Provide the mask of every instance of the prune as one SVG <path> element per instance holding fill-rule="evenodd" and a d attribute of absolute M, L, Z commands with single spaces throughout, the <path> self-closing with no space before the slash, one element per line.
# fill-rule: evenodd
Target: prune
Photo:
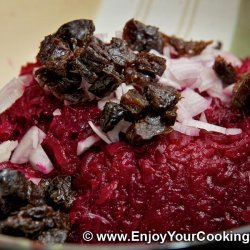
<path fill-rule="evenodd" d="M 81 51 L 81 53 L 78 58 L 77 66 L 80 74 L 84 77 L 91 83 L 87 77 L 87 76 L 89 72 L 100 73 L 107 65 L 112 64 L 111 59 L 105 47 L 97 43 L 92 40 L 89 44 L 85 49 Z"/>
<path fill-rule="evenodd" d="M 129 113 L 133 115 L 134 116 L 138 116 L 149 104 L 146 98 L 139 93 L 136 89 L 131 89 L 133 90 L 129 90 L 126 94 L 122 95 L 121 100 L 121 105 L 129 111 Z"/>
<path fill-rule="evenodd" d="M 217 56 L 214 63 L 213 68 L 217 75 L 222 81 L 224 84 L 228 85 L 236 82 L 237 78 L 236 75 L 236 71 L 234 67 L 233 67 L 231 63 L 227 63 L 223 57 L 219 56 Z"/>
<path fill-rule="evenodd" d="M 165 124 L 162 120 L 160 116 L 146 116 L 145 118 L 136 122 L 129 127 L 126 133 L 126 137 L 130 143 L 134 144 L 135 145 L 140 145 L 143 141 L 152 139 L 155 136 L 161 134 L 165 131 L 167 130 L 167 128 Z"/>
<path fill-rule="evenodd" d="M 146 95 L 148 100 L 153 107 L 157 109 L 167 109 L 171 108 L 175 105 L 176 105 L 180 98 L 180 96 L 179 92 L 172 87 L 166 86 L 162 86 L 150 85 L 146 87 Z"/>
<path fill-rule="evenodd" d="M 166 125 L 171 126 L 173 126 L 176 120 L 177 114 L 177 107 L 175 107 L 171 109 L 164 112 L 162 116 L 162 118 Z"/>
<path fill-rule="evenodd" d="M 39 241 L 44 244 L 50 244 L 63 243 L 65 242 L 67 238 L 68 230 L 64 230 L 55 228 L 48 231 L 42 232 L 38 237 L 38 241 Z"/>
<path fill-rule="evenodd" d="M 161 36 L 157 27 L 146 25 L 136 20 L 132 19 L 126 23 L 124 28 L 123 31 L 123 39 L 127 41 L 128 45 L 134 50 L 139 51 L 149 51 L 152 49 L 156 50 L 161 53 L 163 52 L 163 42 L 161 38 Z"/>
<path fill-rule="evenodd" d="M 166 45 L 170 45 L 175 49 L 179 56 L 192 56 L 199 55 L 208 45 L 212 43 L 212 41 L 186 41 L 180 38 L 178 38 L 174 36 L 168 36 L 164 34 L 162 34 L 163 40 L 165 41 Z"/>
<path fill-rule="evenodd" d="M 125 41 L 121 39 L 117 38 L 112 38 L 111 43 L 107 45 L 107 50 L 114 64 L 119 66 L 124 67 L 129 63 L 131 63 L 135 60 L 136 56 L 134 52 L 130 49 Z"/>
<path fill-rule="evenodd" d="M 70 21 L 70 22 L 64 24 L 59 28 L 55 34 L 55 36 L 59 37 L 69 44 L 73 50 L 76 46 L 78 46 L 82 47 L 88 43 L 93 35 L 95 28 L 94 24 L 92 20 L 83 19 L 79 19 L 79 20 Z"/>
<path fill-rule="evenodd" d="M 88 90 L 95 95 L 101 98 L 108 94 L 114 90 L 118 87 L 119 83 L 121 83 L 121 79 L 114 73 L 113 72 L 103 71 L 95 82 L 90 86 Z"/>
<path fill-rule="evenodd" d="M 157 82 L 157 79 L 155 75 L 153 74 L 148 74 L 144 72 L 140 72 L 136 69 L 132 67 L 127 67 L 124 72 L 125 81 L 129 83 L 133 83 L 143 87 L 149 85 L 150 83 Z"/>
<path fill-rule="evenodd" d="M 40 186 L 46 190 L 46 194 L 47 196 L 53 203 L 62 208 L 67 209 L 71 206 L 75 198 L 75 194 L 72 190 L 71 183 L 71 177 L 69 176 L 58 176 L 52 179 L 46 179 L 42 180 L 40 185 L 39 183 L 39 187 Z"/>
<path fill-rule="evenodd" d="M 232 102 L 233 106 L 240 108 L 248 114 L 250 114 L 250 73 L 246 73 L 248 74 L 243 75 L 239 81 L 236 84 L 233 91 L 233 95 Z"/>
<path fill-rule="evenodd" d="M 164 72 L 166 68 L 166 60 L 163 58 L 150 53 L 144 52 L 139 52 L 137 56 L 135 61 L 134 62 L 135 67 L 138 71 L 147 73 L 148 74 L 153 74 L 161 76 Z"/>
<path fill-rule="evenodd" d="M 40 50 L 37 56 L 37 58 L 40 62 L 43 65 L 47 68 L 61 75 L 66 75 L 67 72 L 66 69 L 68 61 L 72 59 L 73 57 L 73 53 L 70 49 L 69 45 L 61 40 L 61 39 L 57 38 L 52 35 L 48 35 L 41 43 Z"/>
<path fill-rule="evenodd" d="M 116 124 L 124 118 L 126 111 L 122 106 L 116 103 L 111 102 L 107 102 L 105 105 L 100 118 L 100 124 L 103 131 L 106 132 L 113 129 Z"/>

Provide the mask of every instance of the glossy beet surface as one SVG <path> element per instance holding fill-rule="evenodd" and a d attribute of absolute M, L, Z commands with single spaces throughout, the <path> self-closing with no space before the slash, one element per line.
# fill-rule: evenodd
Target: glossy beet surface
<path fill-rule="evenodd" d="M 93 134 L 87 122 L 92 120 L 96 125 L 101 113 L 94 102 L 84 106 L 65 106 L 51 95 L 45 92 L 34 80 L 32 84 L 26 88 L 24 95 L 8 110 L 0 115 L 0 141 L 20 139 L 23 135 L 32 125 L 36 125 L 48 135 L 42 145 L 54 164 L 55 168 L 49 176 L 61 174 L 71 175 L 73 179 L 74 189 L 79 193 L 70 211 L 70 217 L 72 228 L 68 238 L 68 242 L 82 242 L 82 233 L 87 230 L 94 232 L 129 232 L 133 230 L 163 232 L 167 230 L 175 230 L 179 232 L 195 232 L 201 230 L 208 232 L 231 228 L 245 224 L 250 223 L 250 119 L 237 111 L 225 107 L 218 99 L 214 99 L 210 108 L 206 112 L 207 122 L 227 127 L 237 127 L 243 130 L 242 134 L 231 136 L 202 131 L 199 137 L 191 137 L 175 132 L 157 137 L 152 141 L 139 147 L 134 147 L 124 142 L 113 143 L 108 145 L 101 141 L 78 158 L 76 154 L 77 142 Z M 29 164 L 15 166 L 5 162 L 0 168 L 18 168 L 29 176 L 47 177 L 32 169 Z M 28 68 L 23 69 L 22 73 L 30 73 L 34 67 L 30 64 Z M 53 111 L 57 108 L 61 109 L 61 116 L 53 116 Z"/>

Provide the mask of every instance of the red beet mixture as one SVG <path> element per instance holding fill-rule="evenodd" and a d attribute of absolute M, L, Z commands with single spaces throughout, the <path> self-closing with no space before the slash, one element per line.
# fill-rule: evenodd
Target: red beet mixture
<path fill-rule="evenodd" d="M 24 95 L 9 109 L 0 116 L 0 141 L 20 139 L 32 125 L 36 125 L 48 135 L 42 144 L 47 153 L 53 160 L 55 168 L 49 176 L 60 174 L 68 174 L 73 176 L 74 187 L 78 192 L 78 196 L 70 212 L 70 218 L 72 225 L 72 230 L 69 236 L 68 242 L 82 242 L 82 233 L 87 230 L 94 232 L 129 232 L 133 230 L 157 232 L 162 232 L 174 230 L 181 233 L 202 231 L 209 232 L 236 227 L 250 222 L 250 118 L 243 115 L 224 106 L 218 99 L 214 99 L 210 109 L 206 111 L 207 122 L 222 126 L 240 128 L 244 131 L 240 135 L 231 136 L 202 131 L 199 137 L 191 137 L 175 132 L 168 135 L 162 135 L 141 147 L 133 147 L 123 142 L 109 144 L 99 143 L 80 157 L 76 157 L 77 142 L 94 133 L 88 124 L 89 119 L 95 122 L 99 119 L 100 112 L 94 102 L 85 107 L 76 107 L 65 106 L 52 96 L 44 91 L 34 80 L 32 84 L 26 88 Z M 35 171 L 28 163 L 21 166 L 8 166 L 20 169 L 31 176 L 46 177 Z M 248 58 L 239 70 L 239 75 L 250 69 L 250 62 Z M 35 65 L 31 64 L 22 69 L 22 74 L 31 73 Z M 52 116 L 53 111 L 59 107 L 63 113 L 59 116 Z M 2 168 L 7 167 L 3 163 Z"/>

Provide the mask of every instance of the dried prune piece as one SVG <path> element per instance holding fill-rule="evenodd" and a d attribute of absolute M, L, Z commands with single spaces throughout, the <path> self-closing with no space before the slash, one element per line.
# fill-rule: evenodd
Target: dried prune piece
<path fill-rule="evenodd" d="M 121 82 L 121 79 L 117 76 L 118 75 L 114 72 L 103 71 L 94 83 L 90 86 L 88 90 L 95 95 L 101 98 L 110 93 L 118 87 Z"/>
<path fill-rule="evenodd" d="M 138 71 L 143 72 L 145 72 L 149 74 L 153 74 L 161 76 L 164 72 L 166 68 L 166 60 L 163 58 L 155 55 L 151 53 L 144 52 L 140 52 L 137 56 L 135 61 L 134 62 L 135 67 Z"/>
<path fill-rule="evenodd" d="M 150 83 L 157 82 L 157 79 L 155 75 L 153 74 L 148 74 L 144 72 L 140 72 L 136 69 L 132 67 L 129 67 L 125 69 L 124 73 L 125 81 L 129 83 L 133 83 L 142 86 L 146 86 L 150 84 Z"/>
<path fill-rule="evenodd" d="M 53 203 L 52 205 L 56 204 L 58 208 L 59 207 L 62 208 L 67 209 L 71 206 L 75 198 L 75 194 L 72 190 L 71 176 L 58 176 L 52 179 L 43 179 L 39 185 L 40 186 L 45 190 L 46 190 L 46 194 L 47 196 Z"/>
<path fill-rule="evenodd" d="M 223 57 L 219 56 L 217 56 L 214 63 L 213 68 L 217 75 L 222 81 L 224 84 L 228 85 L 236 82 L 237 78 L 236 74 L 236 70 L 231 63 L 227 63 Z"/>
<path fill-rule="evenodd" d="M 73 50 L 76 46 L 84 47 L 82 46 L 87 45 L 93 35 L 95 28 L 94 24 L 92 20 L 82 19 L 78 19 L 80 20 L 74 20 L 64 24 L 59 28 L 55 34 L 55 36 L 59 37 L 69 44 Z"/>
<path fill-rule="evenodd" d="M 126 111 L 122 106 L 116 103 L 112 102 L 107 102 L 105 105 L 100 118 L 100 124 L 103 131 L 106 132 L 113 129 L 116 124 L 124 118 Z"/>
<path fill-rule="evenodd" d="M 169 129 L 166 125 L 162 120 L 160 116 L 150 116 L 148 115 L 143 119 L 136 122 L 129 127 L 126 133 L 126 137 L 129 142 L 135 145 L 140 145 L 143 141 L 152 139 L 155 136 L 163 133 L 169 130 Z"/>
<path fill-rule="evenodd" d="M 129 63 L 131 63 L 135 60 L 136 56 L 134 52 L 130 49 L 125 41 L 121 39 L 117 38 L 112 38 L 111 42 L 107 46 L 107 50 L 114 64 L 119 66 L 124 67 Z"/>
<path fill-rule="evenodd" d="M 66 241 L 68 233 L 68 230 L 64 230 L 55 228 L 48 231 L 42 232 L 38 237 L 38 241 L 39 241 L 44 244 L 49 244 L 64 243 Z"/>
<path fill-rule="evenodd" d="M 149 104 L 146 98 L 139 93 L 140 92 L 135 89 L 130 89 L 126 94 L 122 95 L 121 100 L 121 102 L 120 102 L 123 107 L 129 111 L 129 113 L 133 115 L 134 116 L 138 116 Z"/>
<path fill-rule="evenodd" d="M 73 53 L 70 49 L 69 45 L 60 39 L 53 36 L 54 35 L 50 35 L 45 37 L 45 38 L 41 43 L 40 50 L 37 56 L 37 58 L 40 62 L 43 65 L 47 68 L 61 75 L 66 75 L 67 71 L 66 69 L 68 61 L 72 59 L 73 57 Z"/>
<path fill-rule="evenodd" d="M 157 85 L 159 86 L 153 85 L 151 84 L 146 87 L 146 95 L 148 100 L 153 107 L 157 109 L 167 109 L 171 108 L 176 105 L 180 98 L 180 94 L 177 90 L 172 87 L 167 86 L 163 86 Z"/>
<path fill-rule="evenodd" d="M 173 126 L 176 120 L 177 116 L 177 107 L 175 107 L 171 109 L 164 112 L 162 116 L 162 118 L 166 125 L 171 126 Z"/>
<path fill-rule="evenodd" d="M 166 45 L 170 45 L 175 49 L 179 56 L 192 56 L 199 55 L 207 46 L 213 42 L 214 41 L 186 41 L 180 38 L 173 36 L 168 36 L 162 33 L 163 40 L 165 41 Z"/>
<path fill-rule="evenodd" d="M 77 68 L 82 76 L 86 78 L 86 80 L 90 82 L 91 83 L 87 77 L 87 76 L 89 72 L 100 73 L 107 65 L 112 64 L 111 59 L 105 47 L 97 43 L 92 40 L 87 47 L 83 50 L 82 50 L 77 62 Z"/>
<path fill-rule="evenodd" d="M 248 114 L 250 114 L 250 73 L 248 73 L 242 76 L 242 77 L 236 84 L 233 91 L 233 95 L 232 102 L 233 106 L 240 108 L 245 112 Z"/>
<path fill-rule="evenodd" d="M 136 20 L 132 19 L 126 23 L 124 28 L 123 31 L 123 39 L 127 41 L 128 45 L 134 50 L 139 51 L 149 51 L 152 49 L 156 50 L 161 53 L 163 52 L 163 42 L 159 31 L 157 27 L 146 25 Z"/>

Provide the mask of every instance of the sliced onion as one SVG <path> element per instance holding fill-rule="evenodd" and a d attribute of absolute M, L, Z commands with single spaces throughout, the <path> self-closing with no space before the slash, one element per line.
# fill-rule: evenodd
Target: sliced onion
<path fill-rule="evenodd" d="M 178 122 L 175 122 L 175 123 L 172 127 L 174 130 L 180 132 L 180 133 L 185 134 L 191 136 L 199 136 L 200 129 L 199 131 L 199 129 L 184 125 Z"/>
<path fill-rule="evenodd" d="M 204 122 L 191 119 L 187 120 L 184 120 L 183 123 L 184 125 L 197 128 L 206 130 L 207 131 L 216 132 L 228 135 L 234 135 L 242 133 L 242 130 L 237 128 L 231 128 L 227 129 L 227 128 L 216 125 L 211 124 Z"/>
<path fill-rule="evenodd" d="M 158 83 L 164 86 L 170 86 L 175 88 L 179 90 L 183 89 L 182 88 L 178 82 L 173 76 L 171 72 L 167 69 L 166 69 L 162 77 L 157 76 L 158 80 Z"/>
<path fill-rule="evenodd" d="M 32 151 L 32 150 L 36 149 L 41 142 L 42 142 L 46 135 L 45 134 L 45 133 L 36 126 L 33 126 L 28 130 L 19 143 L 12 155 L 11 160 L 12 163 L 21 164 L 28 162 L 30 154 Z"/>
<path fill-rule="evenodd" d="M 12 151 L 17 147 L 18 143 L 18 141 L 14 141 L 8 140 L 9 141 L 5 141 L 0 144 L 0 163 L 7 161 L 9 161 Z"/>
<path fill-rule="evenodd" d="M 35 169 L 45 174 L 47 174 L 51 172 L 54 168 L 52 163 L 51 162 L 49 158 L 43 149 L 41 145 L 39 145 L 36 149 L 32 150 L 29 157 L 29 160 L 34 169 Z"/>
<path fill-rule="evenodd" d="M 60 109 L 56 109 L 55 111 L 54 109 L 53 116 L 60 116 L 61 114 L 61 110 Z"/>
<path fill-rule="evenodd" d="M 235 84 L 232 84 L 223 89 L 223 92 L 226 96 L 231 97 L 233 93 L 233 91 Z"/>
<path fill-rule="evenodd" d="M 0 94 L 0 114 L 12 106 L 15 102 L 18 99 L 23 95 L 25 87 L 29 85 L 32 79 L 32 76 L 30 75 L 24 75 L 13 79 L 9 82 L 1 89 Z"/>
<path fill-rule="evenodd" d="M 120 132 L 121 132 L 125 133 L 131 124 L 131 123 L 124 120 L 121 120 L 114 128 L 114 129 L 108 132 L 107 133 L 108 138 L 113 142 L 115 142 L 119 141 L 119 136 Z"/>
<path fill-rule="evenodd" d="M 77 155 L 81 155 L 82 153 L 86 151 L 97 142 L 100 140 L 100 136 L 99 138 L 97 135 L 94 135 L 90 136 L 85 139 L 78 142 L 77 149 Z"/>
<path fill-rule="evenodd" d="M 90 121 L 88 122 L 93 131 L 104 141 L 108 144 L 112 143 L 111 142 L 107 136 L 100 128 L 100 127 L 95 126 L 92 121 Z"/>
<path fill-rule="evenodd" d="M 177 113 L 177 119 L 178 121 L 182 121 L 185 119 L 191 118 L 203 112 L 207 109 L 208 109 L 211 103 L 211 99 L 208 100 L 197 93 L 193 90 L 189 88 L 187 88 L 183 91 L 182 91 L 181 95 L 183 98 L 179 101 L 177 105 L 178 108 Z"/>
<path fill-rule="evenodd" d="M 217 76 L 212 68 L 204 68 L 201 73 L 201 80 L 199 86 L 197 86 L 200 93 L 201 92 L 202 92 L 212 88 L 216 88 L 217 85 L 220 85 L 222 88 L 222 83 L 220 79 Z"/>
<path fill-rule="evenodd" d="M 199 120 L 203 122 L 206 122 L 207 124 L 207 119 L 205 114 L 206 113 L 202 112 Z"/>

